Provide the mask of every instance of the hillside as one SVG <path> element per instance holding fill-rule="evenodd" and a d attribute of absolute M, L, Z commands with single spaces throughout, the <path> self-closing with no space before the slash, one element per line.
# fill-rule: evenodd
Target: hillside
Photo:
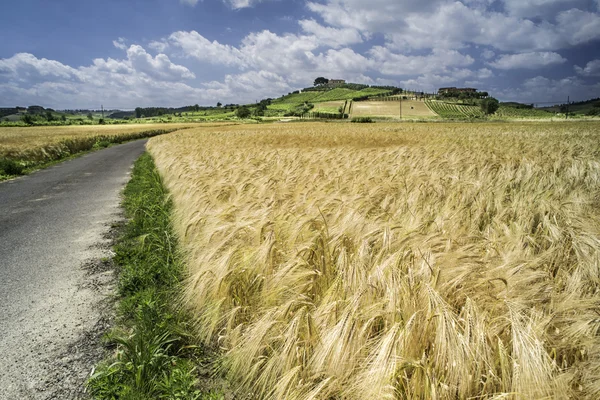
<path fill-rule="evenodd" d="M 445 119 L 459 119 L 480 118 L 484 116 L 479 106 L 473 106 L 434 100 L 426 100 L 425 103 L 431 110 L 434 113 Z"/>
<path fill-rule="evenodd" d="M 573 102 L 568 105 L 568 109 L 570 114 L 593 116 L 600 115 L 600 98 L 596 98 L 588 100 L 579 102 Z M 565 113 L 567 109 L 567 104 L 562 104 L 549 107 L 543 107 L 539 109 L 542 110 L 547 111 L 553 113 Z"/>
<path fill-rule="evenodd" d="M 310 103 L 314 104 L 348 100 L 365 99 L 371 96 L 380 96 L 392 93 L 392 88 L 370 87 L 362 85 L 355 85 L 349 84 L 342 87 L 322 90 L 317 90 L 313 88 L 305 89 L 301 91 L 288 94 L 272 101 L 268 108 L 271 110 L 289 110 L 305 103 Z"/>

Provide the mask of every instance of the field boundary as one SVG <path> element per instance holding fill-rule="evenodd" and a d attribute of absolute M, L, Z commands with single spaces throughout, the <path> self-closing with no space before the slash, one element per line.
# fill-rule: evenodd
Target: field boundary
<path fill-rule="evenodd" d="M 205 399 L 221 398 L 221 390 L 215 388 L 211 365 L 212 355 L 206 350 L 194 344 L 194 336 L 190 317 L 178 304 L 180 282 L 182 278 L 183 263 L 171 225 L 172 202 L 150 155 L 146 152 L 135 164 L 131 179 L 124 191 L 123 205 L 128 222 L 122 229 L 114 246 L 115 255 L 113 260 L 117 267 L 118 275 L 118 291 L 117 322 L 115 327 L 105 335 L 105 345 L 112 354 L 99 364 L 86 385 L 94 399 L 134 398 Z M 205 390 L 199 387 L 201 381 Z M 198 367 L 205 372 L 200 374 Z"/>

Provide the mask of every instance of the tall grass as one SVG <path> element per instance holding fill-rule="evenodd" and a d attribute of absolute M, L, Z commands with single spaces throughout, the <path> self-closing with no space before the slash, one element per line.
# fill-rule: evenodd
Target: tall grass
<path fill-rule="evenodd" d="M 426 399 L 486 398 L 491 399 L 600 398 L 600 131 L 596 123 L 573 124 L 462 124 L 345 125 L 315 124 L 197 129 L 151 139 L 148 146 L 174 199 L 176 233 L 185 249 L 188 272 L 184 299 L 196 314 L 198 332 L 205 342 L 218 343 L 224 350 L 222 366 L 238 389 L 256 398 L 283 399 Z"/>

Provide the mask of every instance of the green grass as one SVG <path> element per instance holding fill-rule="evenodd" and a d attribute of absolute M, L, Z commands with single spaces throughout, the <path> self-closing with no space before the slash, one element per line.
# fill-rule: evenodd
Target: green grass
<path fill-rule="evenodd" d="M 199 389 L 196 368 L 207 356 L 203 349 L 193 345 L 192 327 L 188 315 L 177 306 L 178 284 L 181 280 L 183 266 L 172 231 L 170 217 L 172 203 L 150 156 L 146 153 L 136 162 L 131 179 L 124 192 L 124 207 L 129 221 L 115 248 L 115 259 L 119 269 L 118 292 L 120 299 L 118 309 L 118 324 L 106 337 L 106 344 L 114 349 L 112 356 L 100 364 L 88 382 L 88 389 L 94 399 L 223 399 L 222 393 Z"/>

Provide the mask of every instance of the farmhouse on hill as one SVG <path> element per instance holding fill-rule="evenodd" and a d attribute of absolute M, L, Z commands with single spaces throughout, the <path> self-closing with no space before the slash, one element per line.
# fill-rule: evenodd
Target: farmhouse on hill
<path fill-rule="evenodd" d="M 327 85 L 331 87 L 335 87 L 338 86 L 343 85 L 347 82 L 345 80 L 341 79 L 329 79 Z"/>
<path fill-rule="evenodd" d="M 446 94 L 454 92 L 465 93 L 476 93 L 478 89 L 474 88 L 462 88 L 452 87 L 449 87 L 445 88 L 441 88 L 438 90 L 438 94 Z"/>

